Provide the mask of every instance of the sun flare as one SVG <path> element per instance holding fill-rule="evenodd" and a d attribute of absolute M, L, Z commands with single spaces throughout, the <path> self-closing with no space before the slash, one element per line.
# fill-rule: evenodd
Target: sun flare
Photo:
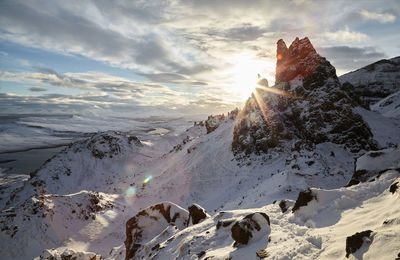
<path fill-rule="evenodd" d="M 270 85 L 272 84 L 273 78 L 274 65 L 266 61 L 259 60 L 255 57 L 244 55 L 237 55 L 231 63 L 235 65 L 230 69 L 226 71 L 230 78 L 230 84 L 228 88 L 232 95 L 243 101 L 247 99 L 258 85 L 257 84 L 258 80 L 259 82 L 258 74 L 267 79 Z"/>

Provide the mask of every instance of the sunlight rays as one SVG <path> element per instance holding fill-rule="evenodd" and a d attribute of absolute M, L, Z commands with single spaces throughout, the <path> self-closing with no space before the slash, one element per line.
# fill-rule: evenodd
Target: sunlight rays
<path fill-rule="evenodd" d="M 234 65 L 223 72 L 224 76 L 229 79 L 229 85 L 226 89 L 233 95 L 244 101 L 248 98 L 258 85 L 257 84 L 258 79 L 256 74 L 266 75 L 267 80 L 272 83 L 273 79 L 274 64 L 264 60 L 259 59 L 253 55 L 242 53 L 233 57 L 229 63 L 229 64 Z"/>

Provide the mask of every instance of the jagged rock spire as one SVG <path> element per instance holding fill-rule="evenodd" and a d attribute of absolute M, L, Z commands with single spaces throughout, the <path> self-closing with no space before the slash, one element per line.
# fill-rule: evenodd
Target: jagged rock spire
<path fill-rule="evenodd" d="M 317 53 L 308 38 L 296 39 L 288 48 L 283 40 L 277 41 L 277 55 L 276 84 L 272 88 L 258 89 L 256 93 L 248 99 L 235 125 L 232 146 L 233 153 L 254 153 L 266 152 L 271 148 L 278 146 L 293 145 L 297 148 L 313 149 L 318 143 L 330 142 L 338 144 L 352 151 L 358 151 L 362 149 L 370 150 L 376 148 L 376 143 L 372 138 L 372 134 L 368 126 L 357 112 L 353 109 L 355 104 L 342 88 L 336 74 L 335 68 L 324 58 Z"/>
<path fill-rule="evenodd" d="M 288 49 L 285 43 L 281 38 L 277 43 L 277 55 L 276 78 L 276 82 L 288 82 L 293 79 L 297 77 L 306 78 L 312 75 L 318 65 L 321 58 L 316 51 L 308 38 L 306 37 L 301 40 L 297 37 L 290 46 Z"/>

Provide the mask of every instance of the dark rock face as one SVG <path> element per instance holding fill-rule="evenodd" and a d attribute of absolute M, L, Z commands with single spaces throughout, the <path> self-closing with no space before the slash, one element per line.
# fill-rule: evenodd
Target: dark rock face
<path fill-rule="evenodd" d="M 232 145 L 232 149 L 235 154 L 265 153 L 269 149 L 283 144 L 292 140 L 299 140 L 302 147 L 311 149 L 317 144 L 325 142 L 332 142 L 338 144 L 351 151 L 368 150 L 375 149 L 377 145 L 373 139 L 370 129 L 359 114 L 354 111 L 356 103 L 341 89 L 341 85 L 337 77 L 335 68 L 324 58 L 317 53 L 308 39 L 305 38 L 301 40 L 296 39 L 288 49 L 282 39 L 278 41 L 276 77 L 277 84 L 271 88 L 257 89 L 247 101 L 242 111 L 237 118 Z"/>
<path fill-rule="evenodd" d="M 287 211 L 287 207 L 286 202 L 285 200 L 281 200 L 280 204 L 279 202 L 279 206 L 281 209 L 282 213 L 285 213 Z"/>
<path fill-rule="evenodd" d="M 393 194 L 397 191 L 399 182 L 396 182 L 394 183 L 390 186 L 389 191 Z"/>
<path fill-rule="evenodd" d="M 256 212 L 245 217 L 240 221 L 238 221 L 233 225 L 231 229 L 231 233 L 232 237 L 237 244 L 243 245 L 247 245 L 251 238 L 255 237 L 255 234 L 263 228 L 263 226 L 270 225 L 270 221 L 268 216 L 264 213 L 260 212 Z"/>
<path fill-rule="evenodd" d="M 317 197 L 309 188 L 308 190 L 302 191 L 299 194 L 294 206 L 293 207 L 292 211 L 293 213 L 302 207 L 307 205 L 308 203 L 314 199 L 317 199 Z"/>
<path fill-rule="evenodd" d="M 388 60 L 384 59 L 352 72 L 350 72 L 339 77 L 340 81 L 344 87 L 345 83 L 352 85 L 353 90 L 352 91 L 357 98 L 365 105 L 373 104 L 383 98 L 400 90 L 400 57 L 396 57 Z"/>
<path fill-rule="evenodd" d="M 192 224 L 197 224 L 199 223 L 207 217 L 206 211 L 200 206 L 196 204 L 194 204 L 188 208 L 189 212 L 189 216 L 188 225 L 190 222 L 190 220 L 192 220 Z"/>
<path fill-rule="evenodd" d="M 370 234 L 374 231 L 368 230 L 367 231 L 359 232 L 358 232 L 355 234 L 346 238 L 346 257 L 348 258 L 350 254 L 354 253 L 355 252 L 359 249 L 360 249 L 363 243 L 364 239 L 364 237 L 370 237 Z"/>

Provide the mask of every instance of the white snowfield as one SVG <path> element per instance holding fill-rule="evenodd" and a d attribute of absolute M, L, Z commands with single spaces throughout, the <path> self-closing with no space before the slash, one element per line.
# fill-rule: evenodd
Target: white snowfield
<path fill-rule="evenodd" d="M 262 250 L 271 259 L 336 259 L 345 258 L 346 237 L 365 230 L 373 230 L 372 235 L 356 253 L 350 255 L 350 259 L 394 259 L 400 251 L 400 222 L 399 191 L 389 192 L 390 186 L 399 180 L 398 149 L 391 148 L 382 151 L 383 156 L 374 157 L 373 169 L 391 169 L 374 181 L 345 188 L 353 172 L 355 155 L 332 143 L 318 144 L 315 151 L 291 151 L 284 148 L 277 148 L 262 156 L 253 156 L 239 161 L 234 158 L 231 147 L 234 119 L 224 117 L 215 131 L 207 134 L 204 126 L 197 125 L 176 137 L 170 136 L 148 145 L 144 145 L 122 133 L 107 132 L 96 136 L 86 141 L 76 143 L 59 154 L 49 162 L 21 187 L 20 183 L 10 183 L 7 189 L 11 197 L 2 196 L 0 222 L 1 259 L 50 259 L 49 254 L 53 256 L 70 255 L 83 259 L 92 252 L 106 259 L 125 259 L 126 222 L 144 208 L 165 201 L 170 201 L 184 208 L 196 203 L 204 207 L 210 216 L 200 223 L 187 227 L 176 228 L 172 225 L 149 224 L 156 232 L 146 231 L 147 236 L 136 255 L 146 259 L 192 259 L 212 257 L 216 259 L 260 259 L 255 252 Z M 234 224 L 248 215 L 257 212 L 265 213 L 270 218 L 270 227 L 262 226 L 265 231 L 254 235 L 247 245 L 234 246 L 231 229 Z M 293 214 L 292 207 L 300 191 L 310 187 L 317 197 Z M 364 157 L 359 158 L 357 167 L 370 167 Z M 288 210 L 283 214 L 278 204 L 285 199 Z M 391 133 L 387 128 L 379 133 L 383 141 Z M 380 124 L 370 120 L 366 116 L 367 124 Z M 103 154 L 102 159 L 93 155 Z M 42 251 L 60 247 L 60 249 Z M 171 144 L 176 144 L 173 150 Z"/>

